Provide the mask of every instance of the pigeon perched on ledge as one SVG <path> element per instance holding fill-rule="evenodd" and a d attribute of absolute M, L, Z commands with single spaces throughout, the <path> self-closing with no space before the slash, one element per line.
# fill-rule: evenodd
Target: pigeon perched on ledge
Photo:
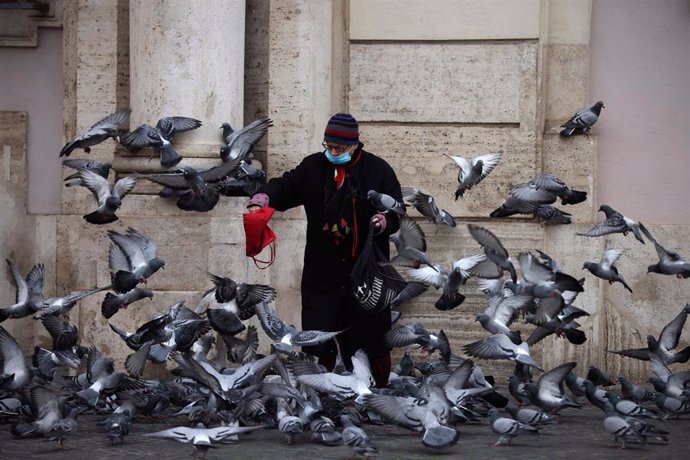
<path fill-rule="evenodd" d="M 601 108 L 605 108 L 603 101 L 599 101 L 594 104 L 585 107 L 576 112 L 570 119 L 561 126 L 564 129 L 560 131 L 560 136 L 564 137 L 568 137 L 575 134 L 580 134 L 589 135 L 592 126 L 597 122 L 601 112 Z"/>

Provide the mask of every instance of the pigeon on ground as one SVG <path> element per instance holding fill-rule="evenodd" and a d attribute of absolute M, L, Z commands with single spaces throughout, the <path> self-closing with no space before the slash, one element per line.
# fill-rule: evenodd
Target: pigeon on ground
<path fill-rule="evenodd" d="M 63 180 L 66 187 L 81 186 L 85 186 L 85 185 L 79 176 L 79 170 L 87 170 L 95 173 L 107 180 L 113 164 L 108 162 L 104 163 L 96 160 L 76 159 L 62 160 L 62 165 L 77 170 L 77 172 L 69 175 Z"/>
<path fill-rule="evenodd" d="M 626 441 L 631 441 L 645 444 L 647 439 L 633 428 L 633 424 L 627 422 L 625 417 L 618 415 L 612 407 L 607 407 L 605 411 L 606 416 L 603 423 L 606 431 L 614 436 L 614 446 L 624 449 L 626 445 Z"/>
<path fill-rule="evenodd" d="M 455 445 L 461 435 L 453 428 L 445 425 L 436 412 L 432 410 L 426 402 L 412 397 L 400 397 L 378 394 L 368 394 L 364 396 L 364 405 L 385 418 L 405 428 L 422 433 L 422 443 L 427 447 L 438 449 L 443 449 Z"/>
<path fill-rule="evenodd" d="M 124 441 L 124 437 L 128 435 L 131 430 L 132 422 L 130 411 L 126 409 L 121 412 L 109 415 L 106 419 L 97 424 L 102 427 L 111 443 L 114 443 L 115 439 L 119 439 L 122 444 Z"/>
<path fill-rule="evenodd" d="M 625 416 L 652 418 L 658 418 L 657 413 L 646 408 L 630 400 L 623 399 L 618 395 L 607 391 L 606 397 L 618 413 Z"/>
<path fill-rule="evenodd" d="M 621 233 L 625 236 L 629 232 L 633 232 L 635 238 L 643 244 L 645 244 L 641 231 L 648 233 L 643 224 L 623 215 L 607 205 L 601 205 L 598 210 L 606 214 L 606 219 L 599 223 L 584 233 L 578 233 L 578 235 L 592 237 L 596 237 L 614 233 Z"/>
<path fill-rule="evenodd" d="M 35 385 L 30 389 L 30 395 L 32 410 L 36 419 L 30 423 L 22 423 L 14 425 L 11 430 L 13 436 L 21 438 L 32 436 L 41 436 L 45 437 L 49 440 L 57 440 L 57 444 L 60 448 L 64 447 L 64 436 L 73 432 L 77 429 L 76 415 L 80 408 L 74 408 L 68 413 L 65 412 L 65 398 L 60 396 L 53 390 L 47 386 Z"/>
<path fill-rule="evenodd" d="M 89 170 L 83 169 L 78 172 L 79 177 L 84 187 L 88 188 L 97 200 L 98 204 L 98 208 L 94 211 L 83 216 L 84 220 L 92 224 L 107 224 L 119 220 L 115 213 L 122 205 L 122 199 L 133 190 L 136 183 L 135 177 L 127 176 L 119 179 L 111 189 L 109 181 L 96 173 Z"/>
<path fill-rule="evenodd" d="M 601 113 L 601 109 L 605 107 L 603 101 L 597 101 L 595 104 L 584 107 L 578 111 L 566 122 L 560 127 L 565 128 L 559 132 L 561 137 L 568 137 L 574 134 L 582 134 L 589 135 L 591 128 L 597 121 Z"/>
<path fill-rule="evenodd" d="M 456 223 L 452 216 L 446 211 L 438 207 L 433 196 L 427 194 L 413 187 L 401 187 L 403 199 L 411 204 L 419 212 L 433 223 L 437 225 L 443 223 L 444 223 L 451 227 L 455 227 Z"/>
<path fill-rule="evenodd" d="M 681 415 L 690 413 L 690 403 L 684 400 L 666 395 L 662 393 L 657 395 L 655 400 L 657 407 L 666 415 L 662 418 L 664 420 L 673 415 L 676 420 Z"/>
<path fill-rule="evenodd" d="M 115 371 L 114 363 L 112 359 L 105 358 L 93 347 L 89 352 L 89 362 L 87 371 L 88 387 L 75 393 L 77 397 L 85 402 L 92 407 L 96 406 L 99 399 L 103 396 L 108 396 L 127 389 L 138 389 L 143 387 L 143 383 L 130 377 L 123 373 Z"/>
<path fill-rule="evenodd" d="M 469 190 L 488 176 L 498 164 L 501 159 L 502 152 L 493 152 L 470 158 L 459 156 L 444 155 L 450 158 L 459 167 L 458 178 L 458 186 L 455 192 L 455 200 L 457 201 L 458 197 L 464 196 L 465 191 Z"/>
<path fill-rule="evenodd" d="M 541 411 L 537 411 L 532 409 L 520 407 L 520 408 L 513 405 L 507 405 L 505 409 L 515 420 L 521 423 L 532 426 L 536 428 L 542 426 L 551 424 L 555 422 L 554 418 Z"/>
<path fill-rule="evenodd" d="M 543 369 L 533 360 L 529 354 L 528 344 L 526 342 L 516 345 L 508 336 L 501 333 L 502 334 L 496 334 L 466 345 L 463 348 L 469 356 L 486 359 L 506 359 L 534 367 L 539 370 Z"/>
<path fill-rule="evenodd" d="M 139 175 L 139 176 L 164 186 L 172 190 L 177 200 L 177 207 L 183 210 L 190 211 L 206 212 L 212 210 L 218 202 L 222 186 L 221 181 L 236 172 L 241 160 L 236 158 L 225 163 L 206 170 L 199 171 L 189 166 L 184 166 L 183 170 L 167 173 Z"/>
<path fill-rule="evenodd" d="M 492 431 L 499 436 L 498 441 L 492 446 L 497 447 L 511 443 L 513 438 L 522 433 L 538 434 L 538 429 L 535 427 L 510 418 L 500 416 L 498 409 L 492 408 L 489 412 L 491 421 L 490 423 Z"/>
<path fill-rule="evenodd" d="M 196 459 L 205 459 L 208 451 L 216 443 L 228 442 L 230 437 L 264 428 L 263 426 L 241 427 L 223 426 L 212 428 L 206 428 L 203 424 L 199 424 L 193 428 L 182 426 L 172 428 L 152 433 L 143 434 L 143 436 L 164 438 L 168 438 L 183 443 L 191 443 L 193 446 L 191 456 Z"/>
<path fill-rule="evenodd" d="M 645 388 L 639 385 L 634 384 L 629 381 L 622 375 L 618 375 L 618 381 L 621 386 L 621 395 L 623 398 L 637 402 L 645 402 L 649 400 L 654 398 L 654 393 L 650 392 Z"/>
<path fill-rule="evenodd" d="M 603 411 L 605 411 L 610 407 L 614 407 L 609 401 L 607 397 L 607 391 L 603 389 L 599 388 L 590 381 L 585 379 L 582 384 L 585 390 L 585 395 L 587 399 L 593 406 L 597 407 Z"/>
<path fill-rule="evenodd" d="M 608 281 L 610 285 L 616 282 L 620 282 L 628 291 L 633 292 L 629 285 L 626 282 L 614 264 L 620 257 L 625 250 L 609 248 L 607 247 L 602 254 L 601 259 L 599 263 L 591 262 L 585 262 L 582 269 L 586 269 L 598 278 Z"/>
<path fill-rule="evenodd" d="M 352 451 L 356 455 L 366 459 L 370 459 L 377 458 L 379 454 L 378 448 L 371 442 L 367 434 L 359 427 L 354 424 L 348 416 L 341 416 L 340 419 L 344 428 L 342 432 L 342 440 Z"/>
<path fill-rule="evenodd" d="M 586 378 L 596 386 L 601 386 L 606 387 L 614 385 L 609 376 L 606 372 L 600 369 L 593 365 L 589 365 L 588 372 Z"/>
<path fill-rule="evenodd" d="M 14 281 L 16 288 L 15 304 L 9 306 L 5 308 L 0 309 L 0 323 L 9 318 L 22 318 L 34 314 L 40 307 L 44 299 L 43 294 L 43 286 L 45 274 L 45 269 L 43 264 L 35 264 L 24 279 L 15 265 L 7 258 L 6 263 Z"/>
<path fill-rule="evenodd" d="M 136 287 L 135 288 L 125 293 L 120 294 L 106 293 L 105 297 L 101 305 L 101 312 L 104 318 L 109 319 L 115 315 L 120 309 L 125 309 L 133 303 L 145 298 L 153 299 L 153 291 Z"/>
<path fill-rule="evenodd" d="M 21 388 L 28 384 L 32 378 L 32 371 L 26 366 L 24 352 L 15 339 L 7 330 L 0 326 L 0 365 L 0 390 L 16 390 Z"/>
<path fill-rule="evenodd" d="M 406 210 L 405 205 L 401 203 L 391 196 L 383 193 L 380 193 L 374 190 L 369 190 L 367 193 L 367 198 L 373 207 L 375 209 L 380 212 L 397 214 L 398 216 L 402 216 L 406 215 Z"/>
<path fill-rule="evenodd" d="M 128 120 L 131 112 L 131 109 L 123 109 L 109 115 L 96 123 L 86 132 L 69 142 L 67 142 L 60 152 L 59 156 L 69 156 L 74 149 L 79 148 L 83 149 L 86 153 L 90 152 L 92 146 L 96 145 L 110 138 L 118 138 L 118 126 Z"/>
<path fill-rule="evenodd" d="M 469 231 L 472 236 L 482 247 L 487 258 L 497 266 L 500 274 L 504 269 L 508 270 L 514 283 L 517 283 L 517 275 L 511 258 L 499 239 L 490 231 L 482 227 L 472 224 L 468 224 Z"/>
<path fill-rule="evenodd" d="M 145 283 L 152 275 L 165 265 L 164 261 L 156 257 L 156 244 L 145 236 L 132 228 L 128 228 L 124 235 L 112 230 L 107 231 L 111 241 L 109 256 L 109 266 L 111 273 L 112 287 L 115 292 L 121 294 L 131 291 L 141 282 Z"/>
<path fill-rule="evenodd" d="M 647 271 L 649 273 L 655 273 L 667 275 L 675 275 L 676 277 L 684 279 L 690 277 L 690 263 L 685 260 L 679 253 L 665 249 L 651 234 L 644 226 L 640 226 L 640 228 L 650 241 L 654 243 L 659 260 L 656 264 L 649 265 Z"/>
<path fill-rule="evenodd" d="M 176 165 L 183 159 L 171 145 L 172 138 L 178 133 L 198 128 L 202 125 L 201 121 L 186 117 L 175 116 L 161 118 L 155 127 L 145 124 L 141 125 L 133 131 L 121 136 L 120 141 L 123 146 L 130 150 L 137 150 L 148 147 L 152 147 L 159 150 L 161 165 L 166 168 L 172 167 Z"/>
<path fill-rule="evenodd" d="M 525 383 L 525 390 L 530 400 L 537 406 L 543 410 L 554 412 L 569 407 L 582 407 L 565 395 L 563 383 L 567 374 L 575 368 L 577 364 L 576 362 L 570 362 L 559 366 L 545 373 L 538 379 L 537 384 Z"/>
<path fill-rule="evenodd" d="M 272 127 L 272 120 L 268 117 L 264 116 L 257 119 L 240 130 L 233 130 L 229 123 L 223 123 L 221 127 L 225 144 L 220 150 L 220 156 L 224 163 L 239 158 L 243 159 L 248 157 L 253 148 L 263 137 L 267 132 L 269 127 Z"/>
<path fill-rule="evenodd" d="M 293 362 L 290 367 L 296 376 L 298 382 L 334 397 L 342 401 L 354 398 L 356 402 L 362 402 L 362 397 L 371 393 L 371 389 L 375 384 L 368 357 L 364 351 L 360 349 L 351 357 L 352 361 L 353 369 L 352 373 L 338 374 L 334 372 L 328 372 L 324 373 L 314 372 L 304 367 L 304 364 L 299 362 Z"/>

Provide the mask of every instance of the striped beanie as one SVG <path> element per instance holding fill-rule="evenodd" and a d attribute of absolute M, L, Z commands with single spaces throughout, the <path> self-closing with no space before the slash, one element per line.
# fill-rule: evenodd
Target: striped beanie
<path fill-rule="evenodd" d="M 339 144 L 359 144 L 359 137 L 358 124 L 355 118 L 349 114 L 339 113 L 331 117 L 326 127 L 324 134 L 324 141 Z"/>

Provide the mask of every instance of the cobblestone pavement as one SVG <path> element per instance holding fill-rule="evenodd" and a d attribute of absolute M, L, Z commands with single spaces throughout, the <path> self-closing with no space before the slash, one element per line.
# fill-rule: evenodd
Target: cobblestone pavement
<path fill-rule="evenodd" d="M 408 431 L 388 425 L 384 426 L 365 425 L 364 429 L 379 448 L 382 459 L 427 459 L 486 458 L 490 455 L 494 459 L 549 459 L 560 458 L 583 459 L 613 459 L 688 458 L 690 447 L 690 416 L 671 421 L 653 420 L 656 426 L 670 432 L 670 443 L 651 440 L 647 446 L 631 445 L 624 450 L 612 447 L 613 437 L 604 431 L 601 412 L 591 407 L 563 411 L 559 424 L 544 427 L 538 435 L 523 435 L 514 439 L 513 445 L 496 448 L 490 447 L 497 439 L 486 422 L 458 425 L 461 435 L 458 445 L 442 451 L 429 450 L 422 445 L 419 437 Z M 178 443 L 170 440 L 143 437 L 142 434 L 176 426 L 182 419 L 164 419 L 153 422 L 136 420 L 131 433 L 123 443 L 111 444 L 96 424 L 104 416 L 84 415 L 79 418 L 79 430 L 67 438 L 63 449 L 57 448 L 56 443 L 38 439 L 12 439 L 9 424 L 0 425 L 0 459 L 7 459 L 143 459 L 147 458 L 190 459 L 191 445 Z M 276 430 L 267 429 L 240 436 L 240 443 L 233 445 L 221 445 L 208 453 L 208 460 L 233 459 L 342 459 L 353 457 L 347 446 L 324 446 L 310 442 L 310 434 L 299 435 L 293 445 L 286 445 L 282 435 Z"/>

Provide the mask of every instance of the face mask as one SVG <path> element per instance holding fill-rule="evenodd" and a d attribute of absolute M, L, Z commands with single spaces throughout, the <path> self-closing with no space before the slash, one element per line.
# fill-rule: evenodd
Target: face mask
<path fill-rule="evenodd" d="M 340 155 L 336 157 L 330 154 L 330 152 L 326 149 L 324 153 L 326 157 L 332 164 L 336 165 L 340 165 L 348 163 L 351 159 L 351 157 L 350 153 L 343 153 Z"/>

